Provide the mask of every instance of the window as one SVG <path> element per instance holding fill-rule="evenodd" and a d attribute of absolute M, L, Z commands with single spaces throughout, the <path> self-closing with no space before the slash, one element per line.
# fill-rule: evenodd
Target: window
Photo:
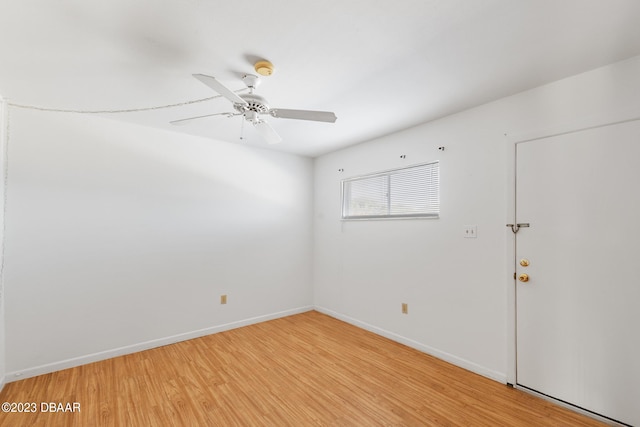
<path fill-rule="evenodd" d="M 439 218 L 439 162 L 434 162 L 420 165 L 342 180 L 342 219 L 420 218 Z"/>

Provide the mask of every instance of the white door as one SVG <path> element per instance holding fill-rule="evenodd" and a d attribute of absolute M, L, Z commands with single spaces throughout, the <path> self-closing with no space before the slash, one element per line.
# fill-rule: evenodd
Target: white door
<path fill-rule="evenodd" d="M 528 274 L 528 282 L 516 281 L 517 384 L 626 424 L 640 426 L 640 121 L 632 121 L 516 144 L 516 222 L 530 224 L 530 228 L 521 228 L 516 235 L 517 275 Z M 520 266 L 521 259 L 529 260 L 529 266 Z"/>

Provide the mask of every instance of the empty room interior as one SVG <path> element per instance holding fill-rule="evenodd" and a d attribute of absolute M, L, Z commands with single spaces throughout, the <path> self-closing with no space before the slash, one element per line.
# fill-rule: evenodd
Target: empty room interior
<path fill-rule="evenodd" d="M 170 2 L 3 0 L 0 15 L 1 264 L 0 271 L 0 426 L 391 425 L 607 425 L 640 426 L 640 285 L 637 277 L 640 204 L 640 2 L 633 0 L 551 0 L 243 1 L 195 0 Z"/>

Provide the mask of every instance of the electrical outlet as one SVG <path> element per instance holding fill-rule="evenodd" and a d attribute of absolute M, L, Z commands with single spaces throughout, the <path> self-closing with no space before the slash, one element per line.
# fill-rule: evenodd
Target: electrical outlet
<path fill-rule="evenodd" d="M 477 225 L 465 225 L 464 228 L 464 237 L 467 238 L 477 238 Z"/>
<path fill-rule="evenodd" d="M 408 314 L 408 304 L 406 303 L 402 303 L 402 313 L 404 314 Z"/>
<path fill-rule="evenodd" d="M 227 295 L 221 295 L 220 300 L 220 304 L 227 304 Z"/>

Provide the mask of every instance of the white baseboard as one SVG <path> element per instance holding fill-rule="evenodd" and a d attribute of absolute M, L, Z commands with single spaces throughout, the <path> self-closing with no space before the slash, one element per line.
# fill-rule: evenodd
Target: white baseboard
<path fill-rule="evenodd" d="M 136 344 L 108 350 L 52 363 L 14 372 L 8 372 L 3 379 L 2 386 L 5 382 L 12 382 L 36 376 L 95 362 L 176 343 L 245 326 L 309 311 L 315 308 L 312 306 L 304 306 L 298 308 L 255 317 L 211 327 Z"/>
<path fill-rule="evenodd" d="M 450 354 L 394 333 L 369 324 L 323 307 L 315 306 L 315 310 L 337 319 L 361 328 L 410 347 L 462 368 L 478 374 L 501 383 L 506 384 L 507 380 L 506 374 L 492 370 L 462 358 Z"/>
<path fill-rule="evenodd" d="M 506 374 L 491 370 L 462 358 L 447 353 L 394 333 L 320 306 L 306 306 L 298 308 L 228 323 L 207 328 L 131 345 L 64 360 L 19 371 L 9 372 L 0 381 L 0 391 L 6 382 L 7 383 L 82 365 L 142 351 L 237 328 L 309 311 L 314 309 L 322 313 L 418 350 L 470 371 L 502 383 L 507 383 Z"/>

